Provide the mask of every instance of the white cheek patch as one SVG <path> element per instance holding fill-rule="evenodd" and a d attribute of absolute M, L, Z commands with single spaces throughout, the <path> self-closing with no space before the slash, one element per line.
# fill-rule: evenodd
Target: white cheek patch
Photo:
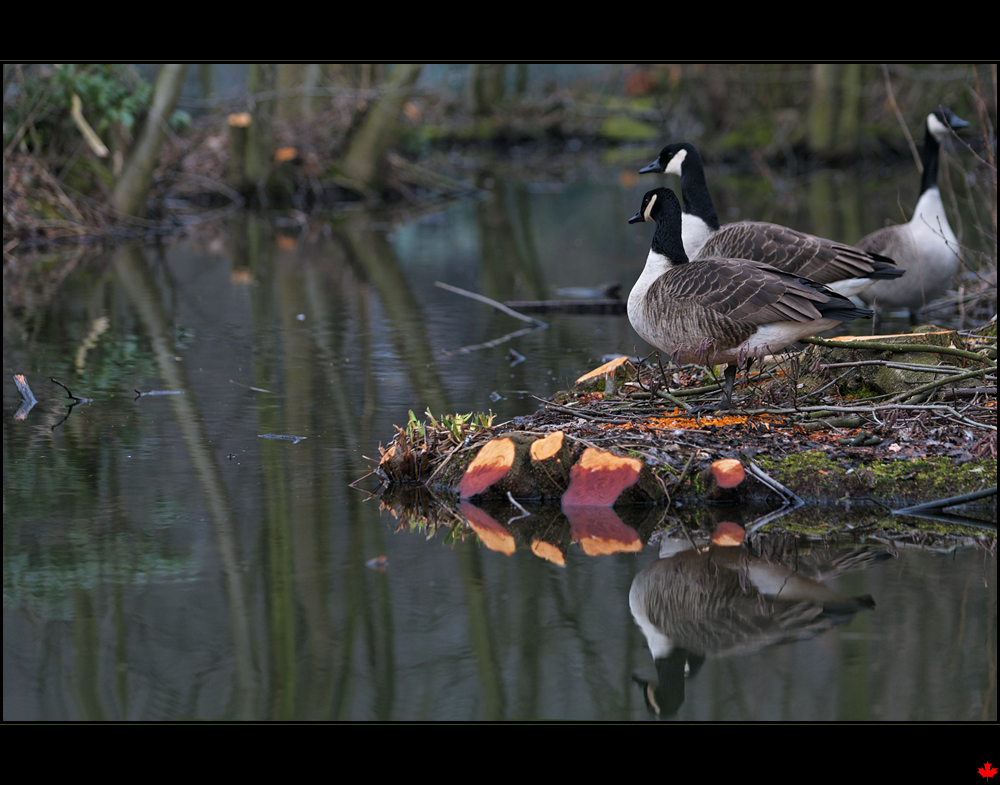
<path fill-rule="evenodd" d="M 685 159 L 687 151 L 682 149 L 672 158 L 665 169 L 665 173 L 681 176 L 683 163 Z"/>
<path fill-rule="evenodd" d="M 651 215 L 652 209 L 658 197 L 654 194 L 651 198 L 645 209 L 643 213 L 644 221 L 649 222 L 653 222 L 654 220 Z"/>
<path fill-rule="evenodd" d="M 931 134 L 940 142 L 949 132 L 949 127 L 938 119 L 937 116 L 932 113 L 927 117 L 927 127 Z"/>

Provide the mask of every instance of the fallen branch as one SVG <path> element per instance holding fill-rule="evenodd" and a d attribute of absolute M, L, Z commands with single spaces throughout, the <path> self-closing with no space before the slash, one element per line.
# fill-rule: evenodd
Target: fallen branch
<path fill-rule="evenodd" d="M 31 409 L 35 406 L 37 402 L 26 380 L 25 376 L 21 374 L 14 375 L 15 384 L 22 398 L 22 402 L 15 414 L 15 420 L 20 421 L 24 420 Z"/>
<path fill-rule="evenodd" d="M 908 514 L 920 512 L 925 512 L 933 510 L 940 510 L 945 508 L 962 504 L 997 495 L 997 486 L 976 492 L 942 499 L 897 510 L 893 510 L 893 514 Z"/>
<path fill-rule="evenodd" d="M 832 341 L 811 337 L 801 338 L 801 342 L 815 345 L 841 349 L 883 351 L 894 353 L 925 353 L 950 355 L 974 361 L 982 362 L 995 368 L 996 362 L 986 357 L 984 353 L 968 351 L 951 347 L 935 346 L 923 344 L 896 344 L 866 341 Z"/>
<path fill-rule="evenodd" d="M 66 390 L 68 397 L 78 403 L 87 403 L 92 402 L 93 399 L 75 396 L 68 387 L 54 378 L 50 377 L 51 381 Z"/>
<path fill-rule="evenodd" d="M 507 314 L 522 321 L 544 328 L 548 327 L 547 323 L 519 313 L 497 301 L 482 295 L 440 282 L 434 282 L 438 287 L 455 293 L 473 299 L 486 303 Z"/>
<path fill-rule="evenodd" d="M 770 476 L 751 461 L 746 460 L 746 463 L 749 468 L 751 473 L 766 486 L 784 498 L 786 504 L 792 504 L 797 508 L 806 504 L 802 499 L 790 490 Z"/>
<path fill-rule="evenodd" d="M 910 400 L 931 392 L 941 387 L 947 386 L 966 379 L 979 376 L 983 376 L 985 384 L 986 373 L 989 370 L 985 368 L 980 368 L 933 381 L 916 388 L 897 395 L 886 403 L 891 404 L 905 400 Z"/>

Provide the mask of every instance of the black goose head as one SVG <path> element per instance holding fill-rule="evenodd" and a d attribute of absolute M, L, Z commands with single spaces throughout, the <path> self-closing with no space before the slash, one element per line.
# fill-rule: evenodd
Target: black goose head
<path fill-rule="evenodd" d="M 939 130 L 942 135 L 949 129 L 956 130 L 970 126 L 968 122 L 960 118 L 947 108 L 941 107 L 931 113 L 927 119 L 928 130 L 932 130 L 933 118 L 942 126 Z M 939 140 L 942 137 L 938 136 Z"/>
<path fill-rule="evenodd" d="M 664 187 L 660 187 L 649 191 L 644 195 L 640 210 L 628 220 L 629 224 L 644 222 L 664 222 L 669 226 L 675 217 L 679 232 L 681 211 L 679 201 L 671 189 Z"/>
<path fill-rule="evenodd" d="M 952 132 L 967 127 L 969 123 L 956 116 L 953 112 L 943 107 L 939 107 L 927 116 L 925 124 L 926 129 L 922 159 L 924 169 L 921 178 L 921 194 L 936 186 L 940 143 Z"/>
<path fill-rule="evenodd" d="M 662 149 L 658 157 L 650 164 L 640 169 L 638 173 L 665 173 L 673 162 L 674 165 L 673 172 L 679 174 L 681 165 L 686 160 L 700 159 L 697 149 L 689 143 L 683 142 L 669 144 Z"/>
<path fill-rule="evenodd" d="M 681 237 L 682 225 L 680 202 L 674 192 L 670 188 L 660 187 L 647 192 L 644 196 L 640 210 L 627 221 L 631 224 L 645 222 L 655 222 L 657 227 L 653 239 L 653 249 L 678 263 L 687 262 L 688 258 L 684 250 Z"/>

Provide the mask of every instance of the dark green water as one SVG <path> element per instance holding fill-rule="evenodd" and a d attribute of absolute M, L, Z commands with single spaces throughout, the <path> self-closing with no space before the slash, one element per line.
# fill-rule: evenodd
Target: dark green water
<path fill-rule="evenodd" d="M 458 543 L 405 530 L 362 491 L 350 488 L 413 409 L 418 414 L 492 409 L 501 420 L 533 411 L 537 402 L 600 363 L 602 354 L 645 352 L 624 316 L 551 316 L 548 327 L 487 348 L 462 351 L 519 330 L 524 324 L 433 285 L 441 281 L 500 300 L 549 298 L 556 288 L 621 281 L 626 291 L 643 265 L 651 230 L 626 225 L 649 182 L 624 188 L 609 176 L 604 183 L 565 187 L 497 186 L 483 198 L 418 218 L 349 215 L 289 237 L 261 218 L 244 218 L 161 248 L 126 248 L 77 260 L 72 252 L 7 268 L 4 296 L 4 720 L 314 719 L 321 720 L 647 719 L 651 716 L 633 678 L 654 679 L 653 659 L 628 607 L 634 577 L 658 557 L 654 550 L 592 558 L 574 544 L 561 568 L 523 548 L 505 556 L 470 537 Z M 679 720 L 996 720 L 996 554 L 968 546 L 946 554 L 917 549 L 830 581 L 845 596 L 871 595 L 877 605 L 805 640 L 708 659 L 687 682 Z M 852 240 L 873 228 L 856 190 L 833 181 L 834 202 L 807 209 L 799 202 L 765 197 L 755 215 Z M 39 402 L 23 422 L 16 419 L 15 373 L 25 374 Z M 94 401 L 68 409 L 65 392 L 50 376 Z M 365 565 L 380 554 L 388 558 L 382 572 Z M 527 359 L 512 367 L 506 356 L 512 347 Z M 136 397 L 134 390 L 183 393 Z"/>

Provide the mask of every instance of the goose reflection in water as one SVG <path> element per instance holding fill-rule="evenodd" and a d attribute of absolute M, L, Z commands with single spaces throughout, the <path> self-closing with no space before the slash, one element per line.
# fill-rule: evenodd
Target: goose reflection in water
<path fill-rule="evenodd" d="M 659 718 L 676 714 L 684 700 L 685 680 L 695 676 L 708 657 L 748 654 L 777 644 L 808 639 L 836 625 L 849 621 L 858 611 L 875 607 L 871 596 L 847 597 L 832 590 L 820 582 L 851 569 L 859 568 L 890 556 L 886 552 L 869 550 L 826 552 L 782 559 L 753 556 L 746 546 L 728 547 L 713 545 L 694 547 L 686 540 L 663 540 L 659 559 L 642 570 L 632 582 L 629 599 L 632 615 L 645 636 L 654 659 L 658 682 L 633 678 L 643 688 L 648 708 Z M 795 569 L 782 562 L 795 561 Z"/>

